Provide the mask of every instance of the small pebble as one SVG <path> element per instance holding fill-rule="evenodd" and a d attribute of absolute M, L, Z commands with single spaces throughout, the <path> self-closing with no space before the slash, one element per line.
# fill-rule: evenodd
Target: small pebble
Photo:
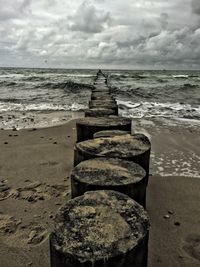
<path fill-rule="evenodd" d="M 36 201 L 31 195 L 28 199 L 28 202 L 36 202 Z"/>
<path fill-rule="evenodd" d="M 55 144 L 57 144 L 57 142 L 52 143 Z"/>
<path fill-rule="evenodd" d="M 173 216 L 174 212 L 169 210 L 168 212 L 171 216 L 172 214 Z"/>
<path fill-rule="evenodd" d="M 176 226 L 180 226 L 180 222 L 175 222 L 174 225 Z"/>
<path fill-rule="evenodd" d="M 8 144 L 8 142 L 4 142 L 4 144 Z"/>
<path fill-rule="evenodd" d="M 171 217 L 169 215 L 165 215 L 163 216 L 165 219 L 169 219 Z"/>

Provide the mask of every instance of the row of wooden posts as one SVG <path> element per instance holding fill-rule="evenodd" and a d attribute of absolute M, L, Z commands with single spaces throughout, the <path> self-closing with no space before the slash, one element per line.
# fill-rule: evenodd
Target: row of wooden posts
<path fill-rule="evenodd" d="M 140 133 L 134 133 L 132 126 L 131 119 L 118 116 L 118 106 L 107 85 L 107 80 L 104 74 L 99 71 L 94 82 L 94 86 L 89 104 L 89 109 L 85 111 L 85 118 L 79 120 L 76 125 L 77 131 L 77 141 L 74 151 L 74 167 L 71 174 L 71 191 L 72 199 L 59 210 L 55 217 L 55 227 L 50 236 L 50 249 L 51 267 L 146 267 L 148 255 L 149 219 L 146 209 L 146 192 L 149 176 L 149 166 L 151 145 L 149 139 L 144 135 Z"/>

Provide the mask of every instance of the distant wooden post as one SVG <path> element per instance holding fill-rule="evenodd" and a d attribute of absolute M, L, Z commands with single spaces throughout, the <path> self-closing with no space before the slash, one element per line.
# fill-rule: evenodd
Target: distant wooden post
<path fill-rule="evenodd" d="M 85 117 L 105 117 L 113 115 L 115 115 L 115 111 L 111 109 L 103 108 L 93 108 L 91 109 L 85 110 Z"/>

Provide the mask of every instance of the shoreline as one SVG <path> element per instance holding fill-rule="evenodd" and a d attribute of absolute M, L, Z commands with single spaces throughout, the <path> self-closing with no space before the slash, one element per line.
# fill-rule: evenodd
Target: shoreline
<path fill-rule="evenodd" d="M 165 124 L 162 120 L 158 120 L 138 119 L 132 119 L 132 132 L 138 133 L 142 133 L 148 136 L 152 143 L 150 170 L 152 172 L 156 175 L 163 177 L 188 177 L 196 179 L 200 179 L 200 172 L 198 164 L 200 160 L 200 151 L 198 151 L 198 145 L 200 142 L 200 129 L 193 125 L 188 126 L 187 128 L 182 125 L 173 125 Z M 9 141 L 10 137 L 18 135 L 18 133 L 23 132 L 41 131 L 44 130 L 49 131 L 53 131 L 60 127 L 67 127 L 68 123 L 73 123 L 84 116 L 84 112 L 76 112 L 75 116 L 71 115 L 75 118 L 69 118 L 69 120 L 59 124 L 45 127 L 38 128 L 34 127 L 19 129 L 0 129 L 0 134 L 4 132 L 3 136 L 5 136 L 5 142 Z M 167 145 L 163 143 L 163 135 L 166 139 Z M 164 146 L 166 150 L 164 152 L 161 147 Z M 192 140 L 193 144 L 190 144 L 190 140 Z M 6 138 L 7 132 L 9 138 Z"/>
<path fill-rule="evenodd" d="M 18 130 L 25 130 L 25 129 L 29 130 L 33 128 L 41 129 L 45 128 L 49 128 L 63 125 L 71 120 L 76 119 L 83 117 L 84 117 L 84 111 L 57 111 L 31 112 L 23 111 L 25 112 L 17 111 L 12 111 L 8 112 L 2 112 L 0 113 L 0 117 L 2 120 L 0 127 L 1 130 L 12 130 L 13 128 Z M 9 125 L 9 128 L 4 128 L 3 125 L 5 124 Z"/>
<path fill-rule="evenodd" d="M 60 206 L 70 199 L 70 175 L 73 165 L 73 150 L 76 139 L 75 120 L 71 120 L 63 125 L 38 129 L 34 131 L 25 129 L 18 131 L 6 130 L 0 131 L 0 145 L 1 149 L 0 160 L 0 194 L 1 198 L 0 217 L 0 254 L 2 267 L 10 266 L 15 267 L 31 266 L 36 267 L 49 267 L 49 243 L 48 236 L 52 229 L 54 215 Z M 193 130 L 174 127 L 157 127 L 153 125 L 141 126 L 139 120 L 132 125 L 135 131 L 145 132 L 150 136 L 152 144 L 153 161 L 151 163 L 151 173 L 147 198 L 147 210 L 151 219 L 151 227 L 150 231 L 148 267 L 167 267 L 171 266 L 178 267 L 195 267 L 200 266 L 199 256 L 199 244 L 196 240 L 200 240 L 199 234 L 200 230 L 199 220 L 200 216 L 198 209 L 200 198 L 199 192 L 200 188 L 200 180 L 183 177 L 163 177 L 157 174 L 158 169 L 168 163 L 167 168 L 172 169 L 177 166 L 177 161 L 174 166 L 170 165 L 175 157 L 181 162 L 182 156 L 194 165 L 189 165 L 193 168 L 199 167 L 190 161 L 192 151 L 198 154 L 198 145 L 200 136 L 199 129 Z M 183 151 L 177 155 L 175 150 Z M 168 156 L 168 161 L 164 160 L 164 156 Z M 162 157 L 164 161 L 157 161 Z"/>
<path fill-rule="evenodd" d="M 84 117 L 84 111 L 80 110 L 70 111 L 72 110 L 60 111 L 62 110 L 56 111 L 57 110 L 53 111 L 4 111 L 0 112 L 0 120 L 1 118 L 0 127 L 1 130 L 12 130 L 14 127 L 18 130 L 36 128 L 40 129 L 44 128 L 55 127 L 61 125 L 63 125 L 71 120 L 80 118 Z M 119 115 L 123 117 L 127 117 L 132 119 L 132 121 L 140 122 L 140 126 L 149 127 L 153 126 L 158 127 L 180 127 L 195 128 L 200 126 L 200 120 L 196 119 L 180 118 L 160 116 L 139 117 L 135 117 L 127 116 L 127 114 L 123 109 L 119 109 Z"/>

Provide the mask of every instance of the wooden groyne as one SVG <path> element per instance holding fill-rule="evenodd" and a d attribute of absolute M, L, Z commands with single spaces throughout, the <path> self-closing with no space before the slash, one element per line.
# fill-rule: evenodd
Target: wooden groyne
<path fill-rule="evenodd" d="M 77 131 L 77 141 L 74 152 L 74 169 L 72 170 L 71 179 L 72 199 L 60 209 L 55 218 L 55 228 L 50 237 L 50 245 L 51 267 L 147 267 L 149 226 L 149 217 L 145 210 L 146 204 L 146 190 L 148 185 L 149 173 L 149 166 L 151 145 L 149 140 L 144 134 L 134 133 L 131 123 L 131 119 L 118 116 L 118 107 L 117 102 L 111 94 L 108 84 L 107 76 L 99 70 L 94 81 L 94 86 L 91 93 L 91 99 L 89 103 L 89 109 L 85 111 L 85 118 L 79 120 L 76 125 Z"/>

